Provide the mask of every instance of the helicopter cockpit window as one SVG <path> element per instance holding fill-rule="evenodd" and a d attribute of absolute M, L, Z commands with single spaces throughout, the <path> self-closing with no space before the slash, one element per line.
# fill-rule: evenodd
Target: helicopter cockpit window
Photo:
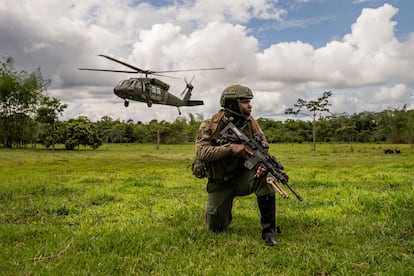
<path fill-rule="evenodd" d="M 128 85 L 132 88 L 136 88 L 136 87 L 140 88 L 141 82 L 138 80 L 134 80 Z"/>
<path fill-rule="evenodd" d="M 161 90 L 160 88 L 156 86 L 152 86 L 152 93 L 151 97 L 156 100 L 161 100 Z"/>

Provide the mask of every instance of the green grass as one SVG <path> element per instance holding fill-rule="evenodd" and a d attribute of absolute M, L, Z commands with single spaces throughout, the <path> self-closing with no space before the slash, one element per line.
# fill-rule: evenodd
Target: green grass
<path fill-rule="evenodd" d="M 227 233 L 217 234 L 205 230 L 204 209 L 206 199 L 205 180 L 194 179 L 189 168 L 194 154 L 194 145 L 162 145 L 158 151 L 154 145 L 105 145 L 95 151 L 85 148 L 70 152 L 62 150 L 0 150 L 0 267 L 1 275 L 285 275 L 414 275 L 414 150 L 407 145 L 399 145 L 402 154 L 384 155 L 383 149 L 396 146 L 371 144 L 320 144 L 313 153 L 310 144 L 271 144 L 271 151 L 283 164 L 292 184 L 305 200 L 300 203 L 292 194 L 290 199 L 277 198 L 277 223 L 283 231 L 278 237 L 279 245 L 267 248 L 260 238 L 259 213 L 254 195 L 235 199 L 231 229 Z"/>

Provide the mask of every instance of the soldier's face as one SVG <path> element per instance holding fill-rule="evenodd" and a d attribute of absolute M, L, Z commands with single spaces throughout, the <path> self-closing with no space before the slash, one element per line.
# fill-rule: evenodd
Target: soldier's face
<path fill-rule="evenodd" d="M 239 102 L 240 110 L 241 108 L 242 113 L 249 116 L 251 113 L 252 108 L 251 104 L 251 100 L 249 99 L 241 99 Z"/>

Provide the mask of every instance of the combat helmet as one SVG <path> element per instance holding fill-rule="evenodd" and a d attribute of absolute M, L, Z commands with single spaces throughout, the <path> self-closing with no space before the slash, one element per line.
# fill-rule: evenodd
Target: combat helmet
<path fill-rule="evenodd" d="M 220 100 L 220 104 L 222 107 L 226 107 L 227 100 L 228 101 L 237 101 L 241 99 L 251 99 L 253 98 L 253 94 L 250 88 L 237 84 L 233 84 L 223 90 Z"/>

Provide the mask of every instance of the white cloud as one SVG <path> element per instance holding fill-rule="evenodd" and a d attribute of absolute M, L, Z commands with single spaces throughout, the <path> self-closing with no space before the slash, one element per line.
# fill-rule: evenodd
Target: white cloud
<path fill-rule="evenodd" d="M 229 84 L 240 83 L 250 86 L 255 91 L 254 110 L 255 117 L 283 113 L 284 108 L 291 106 L 299 97 L 306 98 L 309 94 L 318 96 L 325 90 L 333 90 L 333 111 L 353 113 L 368 110 L 376 110 L 383 104 L 401 105 L 411 100 L 414 80 L 414 33 L 408 34 L 404 41 L 399 41 L 394 34 L 396 24 L 393 20 L 399 9 L 387 4 L 375 9 L 364 9 L 352 27 L 351 32 L 339 40 L 330 42 L 318 49 L 306 42 L 294 41 L 275 44 L 259 51 L 257 38 L 243 24 L 253 19 L 266 19 L 279 20 L 286 15 L 286 10 L 280 9 L 276 1 L 261 0 L 257 1 L 234 0 L 230 1 L 179 1 L 169 6 L 156 7 L 143 3 L 137 5 L 132 1 L 104 0 L 69 1 L 33 0 L 29 1 L 6 1 L 0 4 L 0 56 L 10 55 L 15 57 L 16 64 L 29 71 L 40 66 L 44 77 L 52 79 L 51 93 L 70 105 L 65 115 L 69 118 L 77 114 L 96 119 L 106 115 L 117 118 L 147 121 L 153 119 L 173 120 L 178 116 L 175 107 L 154 106 L 149 110 L 145 104 L 134 103 L 127 109 L 123 108 L 122 100 L 113 95 L 112 88 L 119 80 L 131 75 L 84 71 L 76 69 L 82 67 L 125 69 L 119 65 L 95 55 L 108 54 L 144 69 L 159 70 L 213 67 L 226 67 L 224 71 L 189 72 L 175 75 L 180 78 L 195 76 L 193 98 L 205 100 L 205 106 L 181 108 L 183 112 L 202 113 L 207 117 L 218 109 L 218 100 L 222 90 Z M 178 96 L 184 87 L 184 81 L 165 79 L 171 86 L 171 92 Z"/>
<path fill-rule="evenodd" d="M 387 83 L 400 80 L 404 78 L 414 80 L 412 74 L 406 75 L 411 71 L 413 64 L 410 60 L 414 57 L 412 47 L 413 43 L 410 38 L 404 45 L 395 38 L 393 31 L 396 23 L 391 20 L 398 10 L 389 5 L 385 5 L 377 9 L 364 9 L 361 15 L 352 27 L 352 32 L 346 35 L 342 41 L 332 41 L 322 48 L 315 49 L 309 44 L 301 42 L 279 43 L 258 54 L 258 59 L 260 63 L 261 77 L 268 79 L 277 79 L 290 87 L 294 84 L 305 83 L 316 88 L 338 88 L 350 86 L 358 86 L 378 84 L 386 85 Z"/>
<path fill-rule="evenodd" d="M 181 8 L 177 18 L 182 21 L 195 21 L 204 23 L 214 21 L 220 21 L 240 23 L 245 23 L 253 18 L 264 19 L 280 19 L 287 12 L 283 9 L 276 8 L 275 1 L 263 0 L 229 0 L 225 1 L 219 0 L 201 0 L 197 1 L 188 1 L 191 3 Z"/>
<path fill-rule="evenodd" d="M 291 83 L 304 82 L 314 79 L 312 77 L 313 73 L 314 63 L 313 59 L 315 52 L 311 45 L 297 41 L 298 42 L 281 43 L 274 45 L 260 53 L 257 54 L 257 58 L 259 65 L 259 76 L 268 81 L 277 80 L 288 85 Z"/>
<path fill-rule="evenodd" d="M 381 87 L 375 94 L 372 101 L 374 103 L 380 104 L 383 103 L 391 104 L 400 102 L 401 99 L 406 100 L 409 98 L 409 94 L 407 88 L 405 84 L 397 84 L 391 87 Z"/>

